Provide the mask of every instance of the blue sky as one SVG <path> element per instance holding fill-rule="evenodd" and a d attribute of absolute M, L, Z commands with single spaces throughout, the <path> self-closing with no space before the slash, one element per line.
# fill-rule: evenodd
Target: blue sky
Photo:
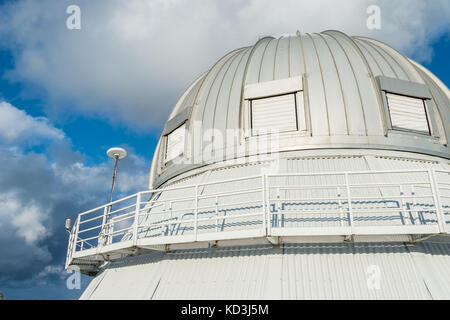
<path fill-rule="evenodd" d="M 62 120 L 56 121 L 55 126 L 63 129 L 66 134 L 71 139 L 75 149 L 85 154 L 87 163 L 95 163 L 104 159 L 106 151 L 112 144 L 118 145 L 129 146 L 135 150 L 139 150 L 139 154 L 143 156 L 147 159 L 151 159 L 159 134 L 159 128 L 152 130 L 136 132 L 128 126 L 118 123 L 113 125 L 104 119 L 96 117 L 87 117 L 74 114 Z M 12 82 L 2 77 L 0 80 L 0 98 L 25 111 L 33 117 L 46 116 L 45 109 L 45 101 L 29 92 L 28 84 L 19 82 Z M 2 74 L 14 68 L 14 58 L 9 50 L 0 50 L 0 66 Z M 96 133 L 93 138 L 92 132 Z"/>
<path fill-rule="evenodd" d="M 332 1 L 322 0 L 314 2 L 280 1 L 172 1 L 111 1 L 19 0 L 15 1 L 0 1 L 0 132 L 0 265 L 0 292 L 10 299 L 75 299 L 81 295 L 82 290 L 67 290 L 65 283 L 68 276 L 63 269 L 67 239 L 63 226 L 66 218 L 74 218 L 77 213 L 106 202 L 109 190 L 113 164 L 105 155 L 107 149 L 115 145 L 127 148 L 130 156 L 120 163 L 116 197 L 145 189 L 152 156 L 162 129 L 171 109 L 185 88 L 220 57 L 234 48 L 253 44 L 261 36 L 301 32 L 318 32 L 329 29 L 339 29 L 350 35 L 364 35 L 384 41 L 427 67 L 448 86 L 450 82 L 448 58 L 450 54 L 450 3 L 445 0 L 425 4 L 420 0 L 376 1 L 343 1 L 338 9 Z M 81 7 L 81 30 L 69 30 L 64 26 L 68 16 L 65 11 L 71 3 Z M 381 30 L 368 30 L 366 9 L 372 3 L 381 7 Z M 82 276 L 82 289 L 86 286 L 91 278 Z"/>

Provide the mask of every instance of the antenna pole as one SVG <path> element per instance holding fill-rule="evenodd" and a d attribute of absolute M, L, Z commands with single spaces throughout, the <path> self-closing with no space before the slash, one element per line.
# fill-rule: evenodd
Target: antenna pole
<path fill-rule="evenodd" d="M 109 202 L 112 203 L 114 189 L 117 172 L 118 160 L 126 157 L 127 156 L 127 152 L 123 148 L 113 147 L 114 148 L 110 148 L 107 152 L 108 157 L 113 158 L 115 161 L 113 177 L 111 190 Z M 106 210 L 104 214 L 105 214 L 104 220 L 106 223 L 106 228 L 102 229 L 101 233 L 103 233 L 104 239 L 104 243 L 108 243 L 109 232 L 112 228 L 110 225 L 110 214 L 112 210 L 112 204 L 110 204 Z"/>
<path fill-rule="evenodd" d="M 117 167 L 119 156 L 116 155 L 114 158 L 115 159 L 115 163 L 113 176 L 112 185 L 110 196 L 110 201 L 108 202 L 112 202 L 112 198 L 114 189 L 115 181 L 116 179 Z"/>

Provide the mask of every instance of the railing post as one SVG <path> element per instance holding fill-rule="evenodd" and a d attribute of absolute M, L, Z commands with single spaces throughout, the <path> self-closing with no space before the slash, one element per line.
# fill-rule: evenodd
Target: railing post
<path fill-rule="evenodd" d="M 100 242 L 100 235 L 101 237 L 101 245 L 105 245 L 107 241 L 107 233 L 106 228 L 107 230 L 106 223 L 108 212 L 108 207 L 106 206 L 105 205 L 104 210 L 102 222 L 102 225 L 99 236 L 98 241 L 99 242 Z M 97 248 L 100 244 L 100 243 L 98 243 L 97 246 Z"/>
<path fill-rule="evenodd" d="M 281 208 L 280 191 L 280 188 L 277 188 L 276 194 L 277 202 L 277 217 L 276 226 L 279 227 L 280 227 L 280 221 L 278 221 L 282 218 L 280 218 Z"/>
<path fill-rule="evenodd" d="M 167 236 L 173 235 L 171 230 L 173 224 L 174 225 L 172 222 L 173 213 L 172 210 L 173 202 L 171 201 L 169 201 L 169 218 L 167 219 L 169 223 L 170 224 L 166 225 L 167 229 Z"/>
<path fill-rule="evenodd" d="M 197 241 L 197 237 L 198 213 L 198 185 L 195 185 L 195 196 L 194 213 L 194 241 Z"/>
<path fill-rule="evenodd" d="M 218 197 L 216 194 L 215 199 L 215 209 L 216 219 L 215 230 L 217 234 L 218 231 Z"/>
<path fill-rule="evenodd" d="M 136 205 L 135 218 L 135 222 L 133 234 L 133 245 L 135 246 L 137 245 L 138 233 L 139 221 L 139 217 L 141 202 L 141 194 L 139 191 L 137 194 Z"/>
<path fill-rule="evenodd" d="M 434 203 L 436 210 L 436 216 L 438 221 L 438 225 L 440 232 L 441 233 L 445 233 L 446 231 L 444 218 L 441 209 L 442 211 L 442 206 L 440 201 L 439 190 L 436 180 L 435 174 L 435 170 L 433 169 L 428 169 L 428 173 L 430 182 L 431 189 L 432 191 Z"/>
<path fill-rule="evenodd" d="M 272 235 L 271 231 L 272 225 L 270 207 L 270 185 L 268 177 L 266 173 L 264 176 L 265 184 L 265 197 L 267 220 L 267 235 L 270 236 Z"/>
<path fill-rule="evenodd" d="M 74 243 L 74 238 L 75 226 L 74 226 L 69 235 L 69 245 L 66 257 L 66 261 L 65 268 L 67 269 L 71 262 L 73 253 Z"/>
<path fill-rule="evenodd" d="M 164 201 L 163 203 L 163 207 L 161 215 L 161 220 L 163 221 L 167 219 L 166 212 L 167 205 L 167 201 Z M 161 236 L 163 237 L 165 236 L 165 232 L 164 228 L 165 226 L 167 229 L 167 225 L 161 225 Z"/>
<path fill-rule="evenodd" d="M 353 223 L 354 225 L 353 218 L 352 203 L 350 189 L 348 173 L 346 172 L 344 173 L 345 179 L 346 189 L 347 193 L 347 197 L 349 214 L 349 223 L 351 228 L 353 228 Z M 353 235 L 353 231 L 352 229 L 352 233 Z"/>
<path fill-rule="evenodd" d="M 342 204 L 341 195 L 341 191 L 340 187 L 337 187 L 338 206 L 339 211 L 340 225 L 343 226 L 343 213 Z"/>
<path fill-rule="evenodd" d="M 78 236 L 80 221 L 80 215 L 78 215 L 76 222 L 76 224 L 74 232 L 74 241 L 72 251 L 72 257 L 76 250 L 78 238 Z"/>
<path fill-rule="evenodd" d="M 411 197 L 412 201 L 411 206 L 409 209 L 410 218 L 411 217 L 413 218 L 411 219 L 410 219 L 412 224 L 415 224 L 414 219 L 415 221 L 415 216 L 417 216 L 417 220 L 418 218 L 420 224 L 423 224 L 424 222 L 422 218 L 420 217 L 420 213 L 418 212 L 416 212 L 415 207 L 416 200 L 415 195 L 415 186 L 413 185 L 411 185 Z"/>
<path fill-rule="evenodd" d="M 399 188 L 399 189 L 401 200 L 401 205 L 400 216 L 401 222 L 404 226 L 405 223 L 403 214 L 406 212 L 406 207 L 405 200 L 404 198 L 405 194 L 403 190 L 403 187 L 400 183 Z"/>
<path fill-rule="evenodd" d="M 266 225 L 266 221 L 268 216 L 266 210 L 266 201 L 265 194 L 266 190 L 265 181 L 265 174 L 261 175 L 262 181 L 262 186 L 261 190 L 262 194 L 262 215 L 263 229 L 263 233 L 266 237 L 268 235 Z"/>

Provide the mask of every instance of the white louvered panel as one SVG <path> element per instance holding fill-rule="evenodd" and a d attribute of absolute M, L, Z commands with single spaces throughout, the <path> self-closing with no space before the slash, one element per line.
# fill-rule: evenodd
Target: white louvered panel
<path fill-rule="evenodd" d="M 185 133 L 185 126 L 183 123 L 183 125 L 176 129 L 167 136 L 166 160 L 166 161 L 170 161 L 178 156 L 183 153 L 184 149 Z"/>
<path fill-rule="evenodd" d="M 259 99 L 252 100 L 252 134 L 257 135 L 271 130 L 280 132 L 293 131 L 297 130 L 297 123 L 295 105 L 295 95 L 293 94 L 279 96 Z"/>
<path fill-rule="evenodd" d="M 405 96 L 387 93 L 386 95 L 387 97 L 391 120 L 393 128 L 396 128 L 412 130 L 429 133 L 428 123 L 424 103 L 422 99 L 408 97 Z"/>

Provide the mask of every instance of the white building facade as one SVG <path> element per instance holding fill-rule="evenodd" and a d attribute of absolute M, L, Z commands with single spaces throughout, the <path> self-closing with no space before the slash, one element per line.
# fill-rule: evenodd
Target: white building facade
<path fill-rule="evenodd" d="M 191 84 L 176 104 L 167 121 L 153 158 L 149 181 L 149 189 L 80 214 L 71 232 L 66 267 L 78 267 L 83 273 L 95 276 L 81 298 L 86 299 L 446 299 L 450 298 L 450 208 L 449 121 L 450 94 L 448 88 L 428 70 L 387 45 L 372 39 L 348 36 L 338 31 L 326 31 L 321 33 L 261 38 L 255 45 L 231 51 Z"/>

